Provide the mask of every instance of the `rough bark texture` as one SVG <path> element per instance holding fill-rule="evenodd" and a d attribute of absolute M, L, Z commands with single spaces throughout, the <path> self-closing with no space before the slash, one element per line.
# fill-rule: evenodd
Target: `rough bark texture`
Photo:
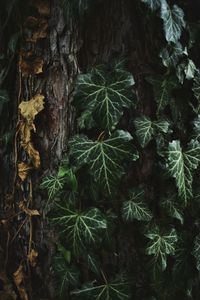
<path fill-rule="evenodd" d="M 29 101 L 36 93 L 42 93 L 45 97 L 45 109 L 37 116 L 36 125 L 37 132 L 32 137 L 34 145 L 41 155 L 41 169 L 33 171 L 28 181 L 21 183 L 17 177 L 15 183 L 16 192 L 13 203 L 12 191 L 3 191 L 4 196 L 11 197 L 10 204 L 10 212 L 7 216 L 19 211 L 18 204 L 21 197 L 28 203 L 29 191 L 33 187 L 31 207 L 40 211 L 41 217 L 34 217 L 32 224 L 32 241 L 39 254 L 37 268 L 26 267 L 25 272 L 28 277 L 25 287 L 30 299 L 47 300 L 54 299 L 54 288 L 52 270 L 52 260 L 55 250 L 55 234 L 50 228 L 45 218 L 44 210 L 47 200 L 47 195 L 38 188 L 42 177 L 47 171 L 55 171 L 67 147 L 69 136 L 73 134 L 75 129 L 75 112 L 71 105 L 74 80 L 79 68 L 84 71 L 90 66 L 102 63 L 108 63 L 119 57 L 127 59 L 126 63 L 128 68 L 135 76 L 137 83 L 138 96 L 141 101 L 140 111 L 150 116 L 155 113 L 151 98 L 151 90 L 144 80 L 144 75 L 155 72 L 151 68 L 155 59 L 154 52 L 156 47 L 156 41 L 152 37 L 153 28 L 149 33 L 149 24 L 144 24 L 140 13 L 140 1 L 124 0 L 113 0 L 100 2 L 81 24 L 79 37 L 75 22 L 71 20 L 65 25 L 62 12 L 58 0 L 52 0 L 50 6 L 50 16 L 42 15 L 35 9 L 33 16 L 37 18 L 40 17 L 48 21 L 47 37 L 34 43 L 25 41 L 25 37 L 31 34 L 31 29 L 26 27 L 26 22 L 23 26 L 23 40 L 21 46 L 24 52 L 33 51 L 36 57 L 41 57 L 44 62 L 43 73 L 36 75 L 23 76 L 19 72 L 18 85 L 19 102 L 23 99 Z M 16 219 L 4 230 L 3 247 L 7 249 L 7 270 L 10 277 L 22 261 L 26 260 L 26 256 L 29 248 L 30 223 L 26 223 L 19 229 L 26 217 L 22 214 Z M 134 228 L 127 229 L 127 236 L 117 233 L 116 240 L 118 251 L 118 263 L 125 264 L 134 263 L 137 258 L 135 254 L 134 246 L 137 242 L 133 237 Z M 156 153 L 151 147 L 143 151 L 137 174 L 130 173 L 130 182 L 136 180 L 140 183 L 148 179 L 154 171 L 152 165 Z M 15 156 L 6 156 L 6 164 L 8 165 L 17 159 L 25 162 L 29 159 L 23 151 L 14 149 Z M 129 128 L 129 120 L 133 112 L 127 112 L 126 116 L 121 122 L 125 128 Z M 109 269 L 110 258 L 107 253 L 105 257 L 105 265 Z M 10 183 L 15 177 L 15 172 L 10 171 Z M 152 199 L 151 183 L 149 181 L 149 194 Z M 133 261 L 126 260 L 129 257 L 133 257 Z M 8 186 L 8 182 L 4 182 L 4 186 Z M 16 106 L 15 117 L 17 114 L 17 104 Z M 149 21 L 156 26 L 156 22 Z M 15 170 L 16 165 L 10 169 Z M 41 0 L 35 3 L 45 2 Z M 16 147 L 19 149 L 19 142 Z"/>

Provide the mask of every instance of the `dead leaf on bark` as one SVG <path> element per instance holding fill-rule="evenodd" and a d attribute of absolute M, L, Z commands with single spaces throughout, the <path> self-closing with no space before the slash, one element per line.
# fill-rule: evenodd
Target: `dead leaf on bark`
<path fill-rule="evenodd" d="M 40 157 L 39 153 L 34 147 L 31 141 L 31 130 L 36 131 L 34 123 L 35 117 L 38 113 L 44 109 L 44 96 L 40 94 L 38 94 L 28 101 L 22 101 L 19 106 L 20 113 L 23 118 L 23 119 L 20 124 L 20 131 L 21 145 L 28 154 L 35 168 L 39 168 L 40 166 Z"/>
<path fill-rule="evenodd" d="M 34 267 L 36 266 L 37 262 L 38 253 L 37 250 L 33 249 L 31 249 L 30 253 L 28 255 L 28 259 L 30 263 L 31 266 Z"/>
<path fill-rule="evenodd" d="M 40 94 L 39 94 L 35 96 L 30 100 L 28 101 L 22 101 L 19 105 L 20 112 L 23 118 L 26 119 L 27 123 L 31 125 L 32 125 L 33 121 L 34 121 L 35 117 L 38 113 L 44 109 L 44 96 Z M 31 129 L 33 129 L 32 127 Z"/>
<path fill-rule="evenodd" d="M 19 163 L 18 164 L 18 175 L 22 181 L 25 181 L 27 178 L 29 173 L 32 168 L 31 166 L 23 162 Z"/>
<path fill-rule="evenodd" d="M 24 276 L 23 267 L 21 264 L 16 271 L 16 272 L 13 273 L 13 278 L 16 286 L 19 292 L 20 296 L 22 300 L 28 300 L 28 296 L 26 291 L 24 287 Z"/>
<path fill-rule="evenodd" d="M 20 202 L 19 204 L 19 208 L 27 214 L 27 215 L 32 216 L 39 216 L 40 214 L 38 210 L 32 209 L 29 208 L 25 206 L 23 202 Z"/>
<path fill-rule="evenodd" d="M 39 18 L 31 17 L 32 16 L 28 17 L 26 21 L 25 26 L 32 29 L 33 32 L 32 32 L 31 36 L 27 37 L 26 40 L 28 42 L 34 42 L 34 43 L 39 39 L 41 39 L 46 38 L 47 34 L 48 24 L 47 20 L 43 18 Z"/>
<path fill-rule="evenodd" d="M 32 75 L 39 74 L 43 72 L 43 68 L 44 62 L 42 58 L 38 57 L 34 57 L 34 56 L 29 54 L 29 55 L 24 56 L 20 55 L 19 63 L 19 67 L 21 71 L 22 75 L 22 76 L 26 77 Z"/>

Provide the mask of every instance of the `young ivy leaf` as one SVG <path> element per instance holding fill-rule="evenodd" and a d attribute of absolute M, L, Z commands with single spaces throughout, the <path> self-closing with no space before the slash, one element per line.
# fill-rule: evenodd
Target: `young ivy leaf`
<path fill-rule="evenodd" d="M 61 230 L 59 231 L 61 235 L 64 234 L 66 239 L 68 243 L 71 247 L 75 254 L 79 254 L 83 250 L 85 250 L 86 245 L 94 245 L 101 241 L 103 237 L 102 233 L 106 231 L 107 225 L 106 220 L 101 212 L 97 208 L 93 208 L 86 212 L 82 212 L 72 211 L 62 206 L 57 204 L 57 212 L 58 216 L 53 217 L 52 220 L 53 224 L 57 225 Z"/>
<path fill-rule="evenodd" d="M 155 256 L 153 257 L 155 264 L 157 264 L 162 271 L 166 270 L 167 264 L 167 255 L 174 255 L 175 251 L 175 246 L 178 239 L 177 236 L 175 229 L 172 229 L 166 232 L 161 232 L 157 225 L 155 226 L 144 235 L 150 240 L 147 247 L 146 251 L 147 255 L 151 255 Z"/>
<path fill-rule="evenodd" d="M 196 267 L 199 272 L 200 270 L 200 234 L 198 234 L 195 239 L 194 243 L 194 247 L 192 253 L 196 260 Z"/>
<path fill-rule="evenodd" d="M 135 219 L 139 221 L 149 221 L 153 218 L 152 214 L 147 205 L 145 202 L 144 195 L 144 191 L 141 189 L 136 189 L 129 192 L 129 199 L 123 203 L 122 212 L 122 216 L 125 221 L 132 221 Z"/>
<path fill-rule="evenodd" d="M 115 282 L 108 282 L 108 283 L 96 286 L 92 283 L 88 283 L 87 285 L 83 286 L 83 288 L 79 290 L 72 291 L 71 294 L 72 295 L 79 299 L 83 299 L 83 297 L 85 297 L 84 299 L 103 300 L 109 300 L 113 299 L 118 300 L 126 300 L 131 299 L 131 297 L 129 291 L 129 283 L 127 282 L 117 282 L 113 281 Z"/>
<path fill-rule="evenodd" d="M 109 132 L 115 128 L 119 121 L 123 113 L 123 108 L 128 108 L 133 104 L 134 98 L 134 94 L 132 90 L 132 86 L 134 85 L 134 80 L 132 75 L 128 72 L 119 69 L 108 72 L 102 69 L 93 69 L 91 73 L 83 74 L 79 75 L 77 79 L 76 85 L 75 96 L 75 102 L 76 107 L 83 111 L 84 115 L 86 110 L 88 111 L 87 115 L 91 112 L 93 116 L 95 121 L 100 125 L 102 129 L 106 130 Z"/>
<path fill-rule="evenodd" d="M 160 76 L 156 78 L 154 76 L 153 78 L 149 77 L 148 76 L 147 81 L 153 85 L 155 100 L 157 104 L 157 114 L 158 116 L 160 112 L 162 112 L 169 103 L 172 97 L 171 94 L 172 90 L 176 88 L 177 86 L 177 82 L 174 77 L 168 77 Z"/>
<path fill-rule="evenodd" d="M 193 171 L 198 167 L 200 160 L 200 146 L 199 142 L 195 140 L 191 140 L 188 146 L 188 150 L 184 152 L 183 151 L 180 145 L 180 141 L 175 140 L 169 143 L 168 152 L 168 163 L 167 168 L 171 176 L 175 178 L 179 196 L 183 199 L 186 204 L 188 199 L 192 197 L 192 189 L 193 175 Z"/>
<path fill-rule="evenodd" d="M 134 124 L 136 128 L 136 134 L 140 144 L 143 148 L 152 140 L 153 136 L 157 134 L 158 133 L 167 133 L 169 129 L 169 125 L 170 125 L 166 120 L 152 121 L 151 121 L 149 117 L 145 116 L 141 116 L 143 117 L 139 117 L 134 120 Z"/>
<path fill-rule="evenodd" d="M 138 159 L 138 154 L 134 147 L 130 143 L 132 136 L 127 132 L 119 130 L 114 133 L 106 140 L 100 140 L 94 141 L 90 140 L 87 136 L 81 135 L 75 135 L 69 143 L 70 147 L 70 156 L 74 158 L 74 161 L 77 166 L 80 167 L 84 165 L 88 165 L 91 174 L 94 180 L 105 190 L 110 194 L 115 190 L 117 184 L 124 173 L 123 161 L 129 161 Z"/>
<path fill-rule="evenodd" d="M 179 7 L 177 5 L 173 5 L 172 9 L 168 4 L 166 0 L 163 0 L 161 6 L 161 18 L 163 19 L 163 23 L 165 35 L 167 42 L 172 42 L 176 43 L 180 38 L 181 37 L 182 29 L 183 28 L 185 27 L 184 14 L 183 10 Z"/>

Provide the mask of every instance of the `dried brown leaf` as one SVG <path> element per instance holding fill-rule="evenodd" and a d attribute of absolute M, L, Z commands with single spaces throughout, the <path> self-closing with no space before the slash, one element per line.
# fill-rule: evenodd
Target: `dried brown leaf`
<path fill-rule="evenodd" d="M 20 202 L 19 204 L 19 208 L 27 214 L 27 215 L 32 216 L 39 216 L 40 214 L 38 210 L 32 209 L 29 208 L 25 206 L 23 202 Z"/>
<path fill-rule="evenodd" d="M 19 292 L 20 296 L 22 300 L 28 300 L 28 296 L 26 291 L 24 287 L 24 276 L 23 267 L 21 264 L 16 271 L 16 272 L 13 273 L 13 278 L 16 286 Z"/>
<path fill-rule="evenodd" d="M 31 16 L 27 18 L 26 23 L 26 27 L 27 27 L 31 28 L 33 32 L 32 32 L 31 36 L 30 36 L 25 39 L 29 42 L 35 42 L 39 39 L 41 39 L 46 38 L 47 34 L 48 24 L 47 20 L 43 18 L 39 18 L 31 17 Z"/>
<path fill-rule="evenodd" d="M 35 57 L 31 55 L 28 55 L 24 56 L 20 55 L 19 63 L 19 67 L 22 74 L 22 76 L 26 77 L 31 75 L 38 74 L 42 73 L 43 71 L 43 67 L 44 63 L 43 59 L 39 57 Z"/>
<path fill-rule="evenodd" d="M 32 168 L 31 166 L 23 162 L 19 163 L 18 164 L 18 175 L 22 181 L 26 180 L 30 171 Z"/>
<path fill-rule="evenodd" d="M 34 267 L 36 266 L 37 262 L 38 253 L 37 250 L 33 249 L 31 249 L 30 253 L 28 255 L 28 259 L 30 263 L 31 266 Z"/>

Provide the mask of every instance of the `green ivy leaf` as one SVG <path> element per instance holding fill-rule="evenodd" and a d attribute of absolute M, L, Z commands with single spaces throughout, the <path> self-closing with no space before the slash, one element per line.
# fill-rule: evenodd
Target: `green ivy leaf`
<path fill-rule="evenodd" d="M 164 48 L 161 50 L 160 55 L 159 55 L 162 60 L 163 65 L 167 67 L 168 68 L 175 68 L 177 65 L 180 59 L 181 58 L 185 55 L 186 56 L 188 55 L 187 50 L 183 48 L 180 42 L 176 42 L 178 43 L 172 45 L 170 44 L 169 44 Z"/>
<path fill-rule="evenodd" d="M 95 141 L 89 140 L 86 136 L 82 135 L 75 135 L 69 143 L 70 147 L 70 154 L 74 159 L 76 165 L 80 167 L 83 165 L 88 164 L 90 172 L 96 182 L 111 195 L 113 190 L 124 173 L 123 161 L 125 160 L 129 161 L 138 159 L 138 153 L 130 143 L 132 136 L 127 132 L 119 130 L 114 133 L 108 139 L 104 140 L 99 140 Z"/>
<path fill-rule="evenodd" d="M 196 260 L 196 267 L 199 272 L 200 270 L 200 234 L 198 234 L 195 239 L 194 243 L 194 247 L 192 253 Z"/>
<path fill-rule="evenodd" d="M 152 214 L 147 205 L 145 202 L 144 195 L 144 191 L 141 189 L 136 189 L 129 192 L 129 199 L 123 203 L 122 212 L 123 219 L 126 221 L 132 221 L 135 219 L 139 221 L 149 221 L 153 218 Z"/>
<path fill-rule="evenodd" d="M 158 9 L 159 7 L 160 9 L 161 1 L 162 0 L 140 0 L 143 2 L 148 5 L 151 10 L 154 11 Z"/>
<path fill-rule="evenodd" d="M 84 250 L 87 245 L 94 245 L 101 241 L 102 237 L 103 237 L 102 233 L 106 231 L 107 225 L 106 220 L 101 212 L 97 208 L 93 208 L 85 212 L 72 211 L 62 206 L 57 204 L 56 207 L 58 216 L 53 217 L 52 220 L 53 224 L 60 226 L 60 235 L 64 234 L 65 237 L 75 253 L 78 254 L 83 250 Z"/>
<path fill-rule="evenodd" d="M 147 80 L 149 82 L 153 85 L 154 90 L 154 94 L 157 105 L 157 114 L 159 115 L 165 108 L 169 103 L 172 97 L 171 94 L 172 90 L 176 88 L 177 86 L 177 82 L 174 77 L 168 77 L 160 76 L 156 78 L 154 77 L 152 78 L 148 77 Z"/>
<path fill-rule="evenodd" d="M 0 90 L 0 105 L 2 105 L 7 102 L 9 101 L 9 97 L 7 91 L 5 90 Z"/>
<path fill-rule="evenodd" d="M 145 116 L 141 116 L 143 117 L 136 118 L 134 121 L 134 122 L 136 129 L 136 134 L 138 139 L 141 146 L 144 147 L 152 140 L 153 136 L 157 134 L 158 133 L 167 133 L 169 129 L 169 125 L 170 125 L 166 120 L 152 121 L 151 121 L 149 117 Z"/>
<path fill-rule="evenodd" d="M 86 286 L 79 290 L 72 291 L 71 294 L 79 298 L 80 299 L 84 299 L 81 297 L 85 297 L 86 299 L 103 300 L 112 300 L 110 299 L 123 300 L 130 299 L 131 297 L 129 292 L 128 291 L 129 287 L 129 283 L 125 282 L 110 282 L 108 283 L 96 286 L 92 283 L 87 284 Z"/>
<path fill-rule="evenodd" d="M 86 258 L 86 262 L 88 267 L 91 271 L 97 275 L 101 274 L 100 273 L 100 264 L 97 257 L 95 255 L 88 253 L 87 254 L 83 256 Z"/>
<path fill-rule="evenodd" d="M 172 176 L 175 178 L 179 196 L 183 199 L 186 203 L 188 199 L 192 197 L 192 189 L 193 175 L 193 171 L 198 167 L 200 160 L 200 145 L 198 141 L 193 140 L 189 143 L 187 152 L 183 152 L 181 147 L 180 145 L 180 141 L 176 140 L 175 140 L 170 143 L 169 142 L 168 155 L 168 163 L 167 167 L 170 174 Z"/>
<path fill-rule="evenodd" d="M 169 194 L 168 192 L 168 197 L 166 197 L 162 200 L 161 205 L 161 206 L 164 210 L 165 213 L 169 216 L 180 221 L 181 224 L 185 223 L 184 222 L 183 211 L 181 209 L 180 204 L 176 202 L 177 198 L 176 194 L 172 194 L 174 193 L 170 190 Z"/>
<path fill-rule="evenodd" d="M 193 90 L 194 95 L 198 101 L 199 103 L 200 101 L 200 72 L 197 72 L 196 76 L 195 76 L 192 90 Z"/>
<path fill-rule="evenodd" d="M 42 182 L 40 186 L 41 189 L 46 189 L 48 193 L 48 196 L 49 200 L 50 200 L 57 196 L 63 188 L 65 183 L 65 178 L 63 177 L 61 177 L 56 174 L 54 175 L 48 175 L 44 177 Z"/>
<path fill-rule="evenodd" d="M 177 5 L 173 5 L 173 6 L 171 9 L 170 7 L 167 2 L 168 1 L 163 0 L 161 6 L 161 18 L 163 19 L 163 23 L 164 27 L 165 37 L 168 42 L 172 42 L 176 43 L 180 38 L 181 37 L 182 29 L 183 28 L 185 27 L 184 14 L 183 10 L 179 7 Z"/>
<path fill-rule="evenodd" d="M 175 229 L 172 229 L 168 231 L 164 232 L 160 232 L 160 230 L 158 226 L 154 226 L 145 236 L 150 240 L 147 247 L 146 252 L 149 255 L 153 255 L 155 260 L 155 263 L 159 265 L 162 271 L 166 270 L 167 264 L 167 255 L 174 255 L 175 251 L 175 246 L 178 239 L 177 236 Z"/>
<path fill-rule="evenodd" d="M 75 94 L 76 99 L 75 104 L 77 107 L 84 111 L 87 110 L 86 116 L 91 112 L 96 122 L 99 123 L 102 128 L 110 132 L 115 128 L 119 121 L 123 113 L 123 108 L 128 108 L 133 105 L 134 95 L 132 89 L 134 82 L 133 76 L 128 72 L 118 69 L 111 72 L 107 72 L 102 69 L 93 69 L 91 73 L 83 74 L 79 75 L 77 79 Z"/>
<path fill-rule="evenodd" d="M 80 273 L 77 268 L 73 267 L 70 267 L 66 262 L 64 258 L 61 253 L 58 253 L 54 258 L 54 269 L 56 277 L 56 281 L 55 283 L 57 290 L 57 295 L 59 296 L 59 300 L 61 298 L 63 299 L 66 294 L 66 292 L 69 287 L 73 288 L 77 286 L 78 286 L 79 282 Z"/>

